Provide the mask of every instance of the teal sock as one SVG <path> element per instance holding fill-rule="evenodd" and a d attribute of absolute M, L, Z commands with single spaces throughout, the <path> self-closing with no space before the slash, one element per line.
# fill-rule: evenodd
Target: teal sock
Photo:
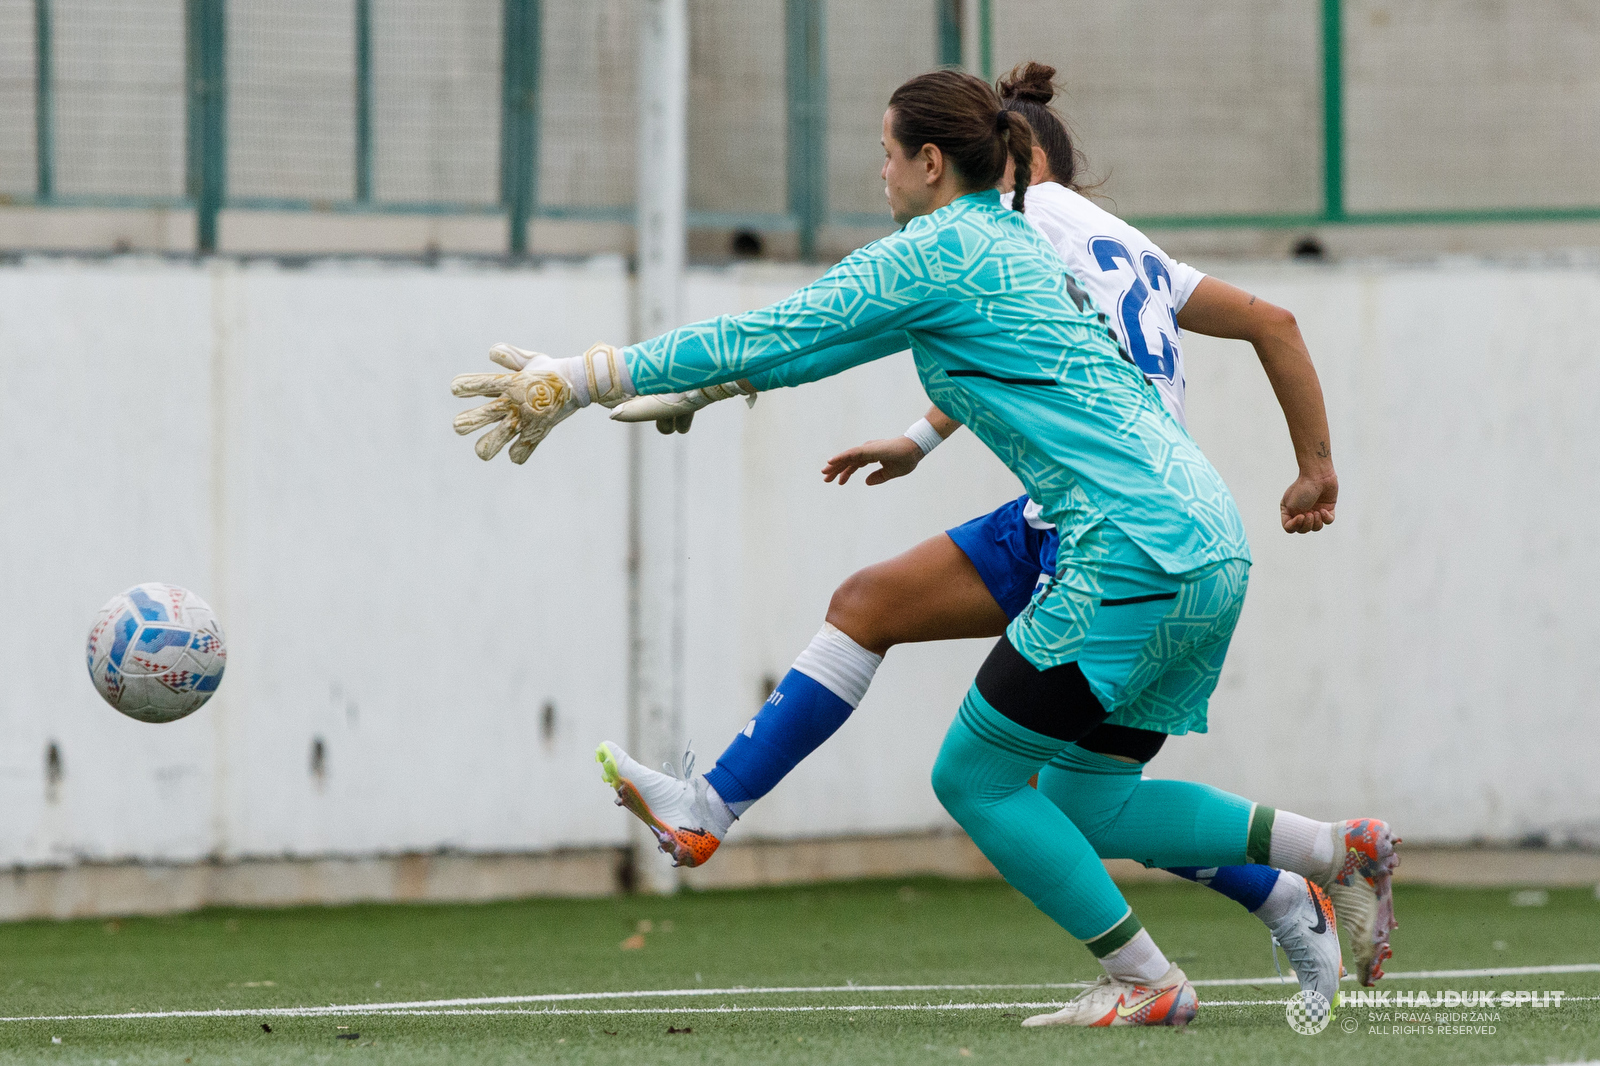
<path fill-rule="evenodd" d="M 1100 857 L 1133 859 L 1153 867 L 1216 867 L 1246 863 L 1252 803 L 1213 787 L 1190 782 L 1142 779 L 1143 764 L 1128 763 L 1069 744 L 1039 774 L 1038 789 L 1076 824 Z"/>
<path fill-rule="evenodd" d="M 1114 950 L 1139 931 L 1137 918 L 1130 922 L 1131 910 L 1086 838 L 1062 809 L 1027 784 L 1032 776 L 1067 744 L 1013 723 L 990 706 L 973 685 L 946 735 L 933 770 L 933 788 L 944 806 L 1011 885 L 1080 941 L 1095 941 L 1091 948 L 1098 956 Z"/>

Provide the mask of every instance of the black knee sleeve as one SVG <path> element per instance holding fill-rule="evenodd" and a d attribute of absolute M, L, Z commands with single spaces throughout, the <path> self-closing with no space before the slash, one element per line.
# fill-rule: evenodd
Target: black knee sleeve
<path fill-rule="evenodd" d="M 1104 755 L 1130 758 L 1141 763 L 1150 761 L 1159 751 L 1167 738 L 1167 734 L 1112 724 L 1102 723 L 1077 741 L 1078 746 L 1086 750 Z"/>
<path fill-rule="evenodd" d="M 1092 692 L 1085 677 L 1075 662 L 1040 670 L 1019 653 L 1003 636 L 983 664 L 974 680 L 979 692 L 994 709 L 1015 723 L 1040 734 L 1064 741 L 1075 741 L 1100 725 L 1108 713 Z"/>

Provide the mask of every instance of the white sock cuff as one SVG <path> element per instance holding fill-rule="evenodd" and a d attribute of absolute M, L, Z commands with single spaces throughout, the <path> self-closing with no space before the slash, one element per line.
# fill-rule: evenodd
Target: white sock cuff
<path fill-rule="evenodd" d="M 1317 821 L 1280 809 L 1274 815 L 1269 852 L 1269 865 L 1319 880 L 1325 878 L 1333 860 L 1332 827 L 1330 823 Z"/>
<path fill-rule="evenodd" d="M 824 623 L 823 627 L 796 659 L 792 668 L 813 679 L 843 700 L 854 710 L 861 702 L 883 657 L 867 650 L 831 624 Z"/>
<path fill-rule="evenodd" d="M 1154 982 L 1164 975 L 1171 966 L 1146 929 L 1141 929 L 1134 937 L 1121 947 L 1100 959 L 1107 973 L 1114 977 L 1135 982 Z"/>
<path fill-rule="evenodd" d="M 1305 882 L 1303 876 L 1287 870 L 1279 870 L 1277 880 L 1267 897 L 1253 913 L 1264 922 L 1271 925 L 1289 914 L 1301 897 L 1306 893 Z"/>

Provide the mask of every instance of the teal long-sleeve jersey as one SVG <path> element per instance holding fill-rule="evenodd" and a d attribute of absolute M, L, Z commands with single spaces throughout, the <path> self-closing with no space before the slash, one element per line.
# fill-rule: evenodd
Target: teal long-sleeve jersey
<path fill-rule="evenodd" d="M 1121 349 L 1106 319 L 1067 270 L 1053 247 L 1017 213 L 1002 207 L 995 191 L 966 195 L 847 257 L 812 284 L 768 308 L 693 324 L 623 349 L 633 381 L 640 394 L 670 393 L 749 377 L 759 389 L 797 385 L 909 348 L 927 394 L 940 409 L 961 420 L 1015 473 L 1058 530 L 1064 555 L 1097 524 L 1110 520 L 1169 573 L 1181 574 L 1228 559 L 1250 559 L 1241 517 L 1222 478 L 1165 408 L 1155 389 Z"/>

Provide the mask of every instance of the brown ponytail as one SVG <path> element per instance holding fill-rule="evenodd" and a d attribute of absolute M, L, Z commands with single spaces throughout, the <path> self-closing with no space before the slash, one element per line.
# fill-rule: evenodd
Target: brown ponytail
<path fill-rule="evenodd" d="M 1014 178 L 1012 208 L 1017 211 L 1023 211 L 1026 192 L 1031 182 L 1033 135 L 1030 125 L 1023 115 L 1013 110 L 1001 110 L 1000 115 L 1000 124 L 1003 131 L 1002 136 L 1014 165 Z"/>
<path fill-rule="evenodd" d="M 996 87 L 1004 108 L 1025 118 L 1030 126 L 1036 142 L 1044 151 L 1052 179 L 1065 187 L 1085 192 L 1083 157 L 1076 147 L 1066 124 L 1050 104 L 1057 92 L 1054 82 L 1056 69 L 1047 65 L 1031 61 L 1019 65 L 998 81 Z"/>
<path fill-rule="evenodd" d="M 908 154 L 916 154 L 927 143 L 938 147 L 967 189 L 975 191 L 991 188 L 1003 178 L 1008 155 L 1015 163 L 1017 184 L 1012 207 L 1023 211 L 1024 193 L 1031 171 L 1033 135 L 1025 116 L 1002 109 L 1000 99 L 985 82 L 967 73 L 947 69 L 916 76 L 896 89 L 889 101 L 892 134 Z"/>

